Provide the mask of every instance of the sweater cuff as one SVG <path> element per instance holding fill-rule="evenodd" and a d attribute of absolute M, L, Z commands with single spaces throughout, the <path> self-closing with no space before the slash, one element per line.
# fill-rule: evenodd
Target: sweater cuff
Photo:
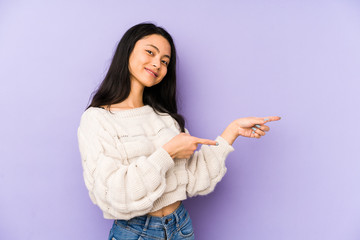
<path fill-rule="evenodd" d="M 150 161 L 156 165 L 160 169 L 161 173 L 165 173 L 171 168 L 175 165 L 174 161 L 169 154 L 164 148 L 161 147 L 155 151 L 148 159 Z"/>
<path fill-rule="evenodd" d="M 235 150 L 232 145 L 229 144 L 223 137 L 219 136 L 214 140 L 216 141 L 220 144 L 217 146 L 212 146 L 213 151 L 215 151 L 220 154 L 220 156 L 224 157 L 226 158 L 229 153 L 234 151 Z"/>

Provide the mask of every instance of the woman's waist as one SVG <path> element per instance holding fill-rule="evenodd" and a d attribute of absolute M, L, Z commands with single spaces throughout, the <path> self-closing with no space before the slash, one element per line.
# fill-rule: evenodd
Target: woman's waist
<path fill-rule="evenodd" d="M 188 215 L 188 213 L 185 207 L 182 202 L 183 201 L 178 201 L 179 206 L 170 214 L 167 215 L 163 217 L 152 216 L 148 214 L 132 218 L 128 220 L 115 220 L 114 222 L 115 224 L 119 224 L 123 226 L 127 226 L 130 225 L 134 227 L 135 226 L 146 226 L 149 228 L 154 229 L 158 228 L 159 229 L 163 229 L 165 225 L 166 226 L 171 228 L 173 226 L 178 225 L 185 220 Z"/>
<path fill-rule="evenodd" d="M 181 202 L 182 201 L 177 201 L 156 211 L 150 213 L 147 215 L 158 217 L 163 217 L 172 213 L 180 206 Z"/>

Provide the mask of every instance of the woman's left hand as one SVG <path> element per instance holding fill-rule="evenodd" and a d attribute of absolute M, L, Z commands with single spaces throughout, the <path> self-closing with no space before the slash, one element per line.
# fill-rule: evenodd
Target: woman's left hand
<path fill-rule="evenodd" d="M 221 136 L 231 144 L 235 141 L 238 136 L 241 136 L 253 138 L 260 138 L 260 137 L 265 135 L 265 131 L 266 132 L 270 130 L 270 128 L 264 124 L 273 121 L 277 121 L 281 119 L 280 117 L 276 116 L 271 116 L 269 117 L 249 117 L 237 119 L 235 120 L 231 123 L 229 125 L 224 131 L 221 135 Z"/>

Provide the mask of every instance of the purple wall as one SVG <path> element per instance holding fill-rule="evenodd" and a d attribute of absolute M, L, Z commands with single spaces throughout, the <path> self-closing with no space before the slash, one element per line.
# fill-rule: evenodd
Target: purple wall
<path fill-rule="evenodd" d="M 261 139 L 238 138 L 234 145 L 235 150 L 227 159 L 228 172 L 211 195 L 189 199 L 184 202 L 192 217 L 197 239 L 288 240 L 360 240 L 360 179 L 359 128 L 360 24 L 360 5 L 358 1 L 339 0 L 335 1 L 214 1 L 151 1 L 73 1 L 53 3 L 49 1 L 1 1 L 0 3 L 0 102 L 1 106 L 0 239 L 25 240 L 106 239 L 112 222 L 103 218 L 100 210 L 91 202 L 84 184 L 76 133 L 80 118 L 92 92 L 104 77 L 116 45 L 125 31 L 135 24 L 149 20 L 167 29 L 174 38 L 178 53 L 179 92 L 181 97 L 181 111 L 187 119 L 187 126 L 192 134 L 199 137 L 214 138 L 233 120 L 240 117 L 279 115 L 283 120 L 268 124 L 272 130 Z"/>

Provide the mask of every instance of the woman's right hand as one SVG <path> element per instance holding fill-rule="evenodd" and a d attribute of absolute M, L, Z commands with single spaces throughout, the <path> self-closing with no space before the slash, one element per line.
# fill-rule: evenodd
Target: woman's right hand
<path fill-rule="evenodd" d="M 217 142 L 213 140 L 199 138 L 189 135 L 191 134 L 185 133 L 180 133 L 174 137 L 168 142 L 162 146 L 169 154 L 173 159 L 176 158 L 190 158 L 193 153 L 197 148 L 197 144 L 217 145 Z"/>

